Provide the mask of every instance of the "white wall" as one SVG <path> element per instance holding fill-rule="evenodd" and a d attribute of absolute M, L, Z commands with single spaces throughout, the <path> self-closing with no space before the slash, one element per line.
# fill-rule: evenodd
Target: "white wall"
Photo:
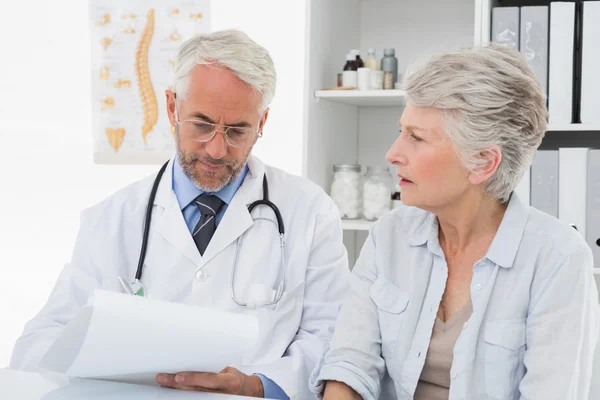
<path fill-rule="evenodd" d="M 0 180 L 2 187 L 0 194 L 0 309 L 0 369 L 8 364 L 13 345 L 23 326 L 43 305 L 63 264 L 69 260 L 78 226 L 80 210 L 94 204 L 118 189 L 155 171 L 159 166 L 118 166 L 96 165 L 92 163 L 92 151 L 88 15 L 88 3 L 82 0 L 33 0 L 26 2 L 3 0 L 0 4 L 0 141 Z M 271 51 L 278 71 L 278 87 L 264 137 L 255 148 L 255 153 L 266 162 L 297 174 L 301 173 L 303 118 L 305 1 L 284 2 L 273 0 L 213 0 L 212 21 L 213 29 L 240 28 Z"/>

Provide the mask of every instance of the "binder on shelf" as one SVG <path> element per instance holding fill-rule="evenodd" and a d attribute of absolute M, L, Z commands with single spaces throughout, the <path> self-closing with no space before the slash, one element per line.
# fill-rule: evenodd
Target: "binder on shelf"
<path fill-rule="evenodd" d="M 575 228 L 585 237 L 586 235 L 586 192 L 587 178 L 588 148 L 559 148 L 559 219 Z"/>
<path fill-rule="evenodd" d="M 520 181 L 515 188 L 514 191 L 518 196 L 523 203 L 523 204 L 530 205 L 530 186 L 531 178 L 530 180 L 531 171 L 531 167 L 525 171 Z"/>
<path fill-rule="evenodd" d="M 583 3 L 583 21 L 582 50 L 581 83 L 581 123 L 600 123 L 600 1 L 587 1 Z"/>
<path fill-rule="evenodd" d="M 549 80 L 548 94 L 549 114 L 549 124 L 568 124 L 572 122 L 574 57 L 575 2 L 551 2 L 550 8 Z"/>
<path fill-rule="evenodd" d="M 492 10 L 492 23 L 491 42 L 505 45 L 514 48 L 515 50 L 519 50 L 519 7 L 494 7 Z"/>
<path fill-rule="evenodd" d="M 556 150 L 538 150 L 531 168 L 531 205 L 541 211 L 558 218 L 559 186 L 559 152 Z"/>
<path fill-rule="evenodd" d="M 548 96 L 548 40 L 549 18 L 549 10 L 548 6 L 523 6 L 520 12 L 520 51 L 526 57 L 537 76 L 543 91 L 546 96 Z"/>
<path fill-rule="evenodd" d="M 599 268 L 600 264 L 600 150 L 594 149 L 589 151 L 588 155 L 587 172 L 586 221 L 586 240 L 593 252 L 594 266 Z"/>

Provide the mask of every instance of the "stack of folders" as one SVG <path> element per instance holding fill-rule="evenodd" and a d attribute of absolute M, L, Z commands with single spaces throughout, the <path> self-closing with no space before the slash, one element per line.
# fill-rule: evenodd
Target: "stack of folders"
<path fill-rule="evenodd" d="M 552 2 L 548 6 L 498 7 L 492 9 L 492 24 L 491 41 L 509 46 L 524 53 L 534 70 L 547 97 L 551 124 L 590 123 L 600 123 L 600 51 L 600 1 L 589 1 L 578 0 L 569 2 Z"/>
<path fill-rule="evenodd" d="M 532 206 L 576 228 L 584 237 L 593 251 L 595 266 L 600 268 L 600 150 L 584 148 L 562 148 L 558 150 L 538 150 L 531 168 L 530 202 Z"/>

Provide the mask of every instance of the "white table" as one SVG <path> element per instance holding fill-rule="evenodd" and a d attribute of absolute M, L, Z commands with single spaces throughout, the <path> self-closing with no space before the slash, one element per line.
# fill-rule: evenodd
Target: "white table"
<path fill-rule="evenodd" d="M 25 372 L 6 369 L 0 369 L 0 399 L 37 400 L 77 400 L 82 399 L 109 400 L 188 400 L 192 399 L 200 400 L 213 399 L 218 400 L 249 399 L 245 397 L 168 389 L 164 388 L 85 379 L 71 378 L 59 374 Z"/>

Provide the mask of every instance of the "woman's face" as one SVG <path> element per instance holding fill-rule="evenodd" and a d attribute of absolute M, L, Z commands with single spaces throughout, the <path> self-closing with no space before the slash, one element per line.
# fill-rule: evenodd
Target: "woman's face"
<path fill-rule="evenodd" d="M 402 200 L 405 204 L 433 212 L 456 203 L 465 192 L 472 186 L 469 180 L 469 174 L 456 154 L 450 140 L 444 132 L 442 112 L 437 109 L 425 107 L 418 107 L 408 102 L 405 108 L 399 124 L 402 128 L 402 132 L 387 153 L 386 160 L 396 166 L 396 170 L 400 180 Z"/>

